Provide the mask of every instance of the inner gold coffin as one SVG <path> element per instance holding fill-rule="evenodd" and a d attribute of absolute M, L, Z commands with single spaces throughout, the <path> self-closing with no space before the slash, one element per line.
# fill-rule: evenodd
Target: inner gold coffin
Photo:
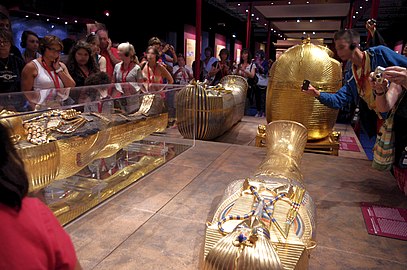
<path fill-rule="evenodd" d="M 127 120 L 113 114 L 112 117 L 107 117 L 111 121 L 108 125 L 104 124 L 99 126 L 100 130 L 92 134 L 85 136 L 78 136 L 74 133 L 70 136 L 43 144 L 38 145 L 32 144 L 26 141 L 26 136 L 23 126 L 23 121 L 33 117 L 37 114 L 22 116 L 10 116 L 4 119 L 0 119 L 1 123 L 10 123 L 11 134 L 17 134 L 23 139 L 16 146 L 17 151 L 24 163 L 25 168 L 29 181 L 29 191 L 31 192 L 39 190 L 47 186 L 53 181 L 67 178 L 77 173 L 94 160 L 111 156 L 134 141 L 140 141 L 155 132 L 161 132 L 165 130 L 168 122 L 168 112 L 154 112 L 158 114 L 140 117 L 126 117 Z M 143 100 L 152 95 L 146 95 L 138 97 Z M 114 116 L 121 121 L 114 121 L 113 116 Z M 156 94 L 154 100 L 160 101 Z M 154 103 L 148 105 L 152 108 Z M 86 129 L 86 125 L 81 129 Z"/>
<path fill-rule="evenodd" d="M 235 124 L 242 119 L 244 113 L 246 94 L 248 86 L 246 81 L 243 77 L 236 75 L 227 75 L 221 79 L 221 86 L 213 87 L 208 87 L 203 83 L 198 83 L 194 85 L 189 85 L 177 94 L 177 121 L 178 129 L 184 138 L 194 138 L 202 140 L 211 140 L 221 135 L 228 130 Z"/>

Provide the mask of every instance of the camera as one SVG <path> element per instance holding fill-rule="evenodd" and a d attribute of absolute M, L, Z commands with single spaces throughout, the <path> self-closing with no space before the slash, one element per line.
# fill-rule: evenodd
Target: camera
<path fill-rule="evenodd" d="M 372 25 L 376 24 L 376 20 L 374 19 L 370 19 L 366 22 L 370 25 Z"/>
<path fill-rule="evenodd" d="M 386 69 L 380 66 L 377 66 L 374 72 L 374 77 L 375 81 L 381 84 L 382 82 L 383 84 L 383 73 L 385 70 Z"/>
<path fill-rule="evenodd" d="M 302 89 L 304 90 L 308 90 L 308 89 L 310 82 L 309 80 L 304 80 L 302 85 Z"/>

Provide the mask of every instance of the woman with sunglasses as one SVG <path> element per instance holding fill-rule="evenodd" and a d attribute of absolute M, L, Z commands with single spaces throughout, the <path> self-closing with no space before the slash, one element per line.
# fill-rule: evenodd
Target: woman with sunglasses
<path fill-rule="evenodd" d="M 75 86 L 75 82 L 71 76 L 65 64 L 60 61 L 60 54 L 63 49 L 63 43 L 58 37 L 51 35 L 47 35 L 40 41 L 40 53 L 42 56 L 26 64 L 22 72 L 21 87 L 21 91 L 35 91 L 35 94 L 26 95 L 32 104 L 33 105 L 45 105 L 49 102 L 54 101 L 61 101 L 66 100 L 69 96 L 64 88 L 73 87 Z"/>

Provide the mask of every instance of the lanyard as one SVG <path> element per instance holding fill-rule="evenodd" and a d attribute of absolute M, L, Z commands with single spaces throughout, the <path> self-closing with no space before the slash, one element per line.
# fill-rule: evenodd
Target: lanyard
<path fill-rule="evenodd" d="M 150 67 L 148 63 L 147 65 L 148 81 L 149 83 L 153 83 L 154 81 L 155 75 L 155 71 L 157 66 L 157 62 L 156 65 L 154 67 L 152 77 L 150 77 Z"/>
<path fill-rule="evenodd" d="M 357 73 L 357 69 L 356 65 L 354 65 L 352 66 L 354 73 L 355 78 L 359 87 L 360 87 L 361 92 L 364 92 L 364 85 L 366 77 L 365 72 L 366 54 L 364 53 L 363 52 L 362 65 L 361 69 L 361 73 L 360 78 Z"/>
<path fill-rule="evenodd" d="M 44 60 L 42 60 L 43 67 L 45 68 L 52 80 L 54 84 L 55 88 L 60 88 L 60 84 L 58 76 L 54 71 L 55 77 L 55 79 L 50 70 L 50 69 Z"/>
<path fill-rule="evenodd" d="M 121 67 L 122 75 L 121 73 L 122 77 L 121 82 L 126 82 L 126 79 L 131 69 L 132 69 L 131 64 L 130 62 L 129 64 L 126 75 L 124 75 L 124 64 L 123 62 Z"/>

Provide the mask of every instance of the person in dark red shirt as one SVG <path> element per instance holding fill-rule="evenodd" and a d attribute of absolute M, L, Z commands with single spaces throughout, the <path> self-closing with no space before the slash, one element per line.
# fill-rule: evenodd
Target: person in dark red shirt
<path fill-rule="evenodd" d="M 8 131 L 4 126 L 0 124 L 0 236 L 0 269 L 27 270 L 25 269 L 47 270 L 51 269 L 78 270 L 82 268 L 77 258 L 73 244 L 70 237 L 60 224 L 50 209 L 43 203 L 39 199 L 27 197 L 29 185 L 23 162 L 16 151 L 10 139 Z"/>

